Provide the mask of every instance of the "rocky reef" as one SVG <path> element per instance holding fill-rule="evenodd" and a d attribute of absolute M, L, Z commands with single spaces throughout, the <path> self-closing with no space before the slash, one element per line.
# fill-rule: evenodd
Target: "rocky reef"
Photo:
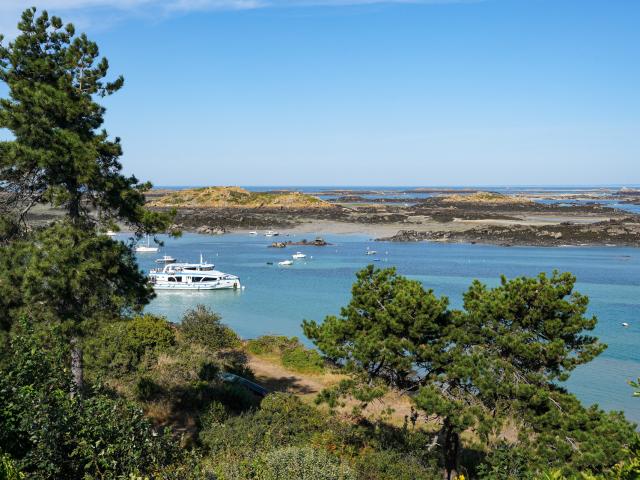
<path fill-rule="evenodd" d="M 485 225 L 461 231 L 432 231 L 400 230 L 396 235 L 376 239 L 380 241 L 407 242 L 430 241 L 496 244 L 505 246 L 518 245 L 538 246 L 595 245 L 640 246 L 640 221 L 634 217 L 626 218 L 588 224 L 577 224 L 566 222 L 556 225 L 541 226 L 521 225 Z"/>
<path fill-rule="evenodd" d="M 327 242 L 321 237 L 317 237 L 317 238 L 311 241 L 304 239 L 300 241 L 295 242 L 291 241 L 278 242 L 274 242 L 268 247 L 273 248 L 285 248 L 288 246 L 317 246 L 319 247 L 331 245 L 331 244 Z"/>

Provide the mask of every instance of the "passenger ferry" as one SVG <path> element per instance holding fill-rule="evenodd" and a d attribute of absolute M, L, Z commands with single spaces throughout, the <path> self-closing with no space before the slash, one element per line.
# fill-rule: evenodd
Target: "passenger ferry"
<path fill-rule="evenodd" d="M 150 270 L 149 279 L 155 290 L 200 290 L 237 289 L 241 288 L 240 280 L 238 276 L 225 273 L 215 270 L 215 265 L 204 261 L 201 256 L 200 263 L 179 263 L 167 264 L 161 269 L 154 269 Z"/>

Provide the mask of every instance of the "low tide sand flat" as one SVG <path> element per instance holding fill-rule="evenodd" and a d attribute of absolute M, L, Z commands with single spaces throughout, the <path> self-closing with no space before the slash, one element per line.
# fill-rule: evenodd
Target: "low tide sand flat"
<path fill-rule="evenodd" d="M 574 192 L 532 192 L 517 190 L 508 193 L 467 189 L 451 191 L 418 189 L 409 191 L 360 189 L 347 190 L 331 189 L 310 192 L 280 191 L 255 192 L 237 187 L 208 187 L 195 189 L 153 191 L 148 197 L 148 206 L 158 209 L 177 208 L 176 226 L 182 230 L 204 233 L 244 232 L 255 231 L 256 227 L 266 231 L 277 228 L 285 234 L 313 232 L 366 234 L 378 239 L 397 241 L 428 241 L 481 243 L 505 245 L 558 246 L 565 245 L 640 245 L 640 215 L 634 213 L 635 203 L 624 203 L 637 200 L 633 190 L 609 189 L 581 190 Z M 420 194 L 424 197 L 411 197 Z"/>

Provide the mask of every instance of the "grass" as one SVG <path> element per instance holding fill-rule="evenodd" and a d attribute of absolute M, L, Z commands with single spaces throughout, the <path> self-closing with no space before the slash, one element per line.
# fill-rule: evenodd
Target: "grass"
<path fill-rule="evenodd" d="M 270 207 L 279 208 L 283 207 L 302 208 L 332 207 L 330 204 L 310 195 L 303 194 L 296 192 L 275 193 L 267 192 L 253 192 L 237 187 L 206 187 L 202 188 L 188 189 L 169 193 L 151 202 L 151 206 L 167 206 L 178 207 L 182 206 L 223 207 L 238 207 L 253 208 Z"/>
<path fill-rule="evenodd" d="M 286 368 L 293 371 L 302 373 L 321 374 L 325 372 L 325 368 L 324 361 L 321 356 L 317 351 L 307 348 L 302 345 L 297 337 L 293 337 L 266 335 L 247 341 L 246 347 L 249 352 L 254 354 L 280 363 Z"/>

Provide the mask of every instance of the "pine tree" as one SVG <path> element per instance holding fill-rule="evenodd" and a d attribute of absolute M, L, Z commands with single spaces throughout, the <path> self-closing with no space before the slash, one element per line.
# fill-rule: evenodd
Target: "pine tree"
<path fill-rule="evenodd" d="M 122 151 L 119 137 L 111 140 L 104 129 L 99 130 L 104 122 L 105 108 L 96 102 L 96 97 L 105 97 L 118 91 L 124 84 L 123 76 L 105 82 L 109 67 L 108 60 L 100 57 L 98 46 L 83 34 L 76 36 L 73 24 L 63 25 L 61 19 L 44 12 L 37 17 L 35 7 L 24 11 L 18 26 L 21 33 L 5 47 L 0 41 L 0 80 L 9 87 L 9 98 L 0 99 L 0 128 L 8 129 L 13 135 L 13 140 L 0 142 L 0 188 L 4 210 L 17 215 L 21 221 L 35 204 L 48 204 L 63 208 L 74 224 L 107 223 L 117 220 L 128 222 L 132 227 L 146 231 L 163 230 L 167 225 L 167 217 L 144 209 L 144 193 L 151 185 L 139 183 L 135 177 L 122 175 L 119 159 Z"/>
<path fill-rule="evenodd" d="M 350 372 L 353 379 L 323 393 L 321 398 L 332 403 L 341 395 L 350 395 L 365 402 L 382 395 L 377 382 L 411 395 L 413 403 L 425 417 L 439 419 L 441 429 L 435 441 L 441 448 L 445 480 L 451 480 L 459 475 L 460 434 L 469 428 L 487 445 L 502 432 L 506 421 L 516 422 L 524 443 L 531 438 L 536 439 L 531 462 L 538 458 L 575 469 L 605 470 L 621 459 L 621 453 L 634 428 L 621 415 L 607 414 L 596 408 L 586 409 L 556 383 L 567 379 L 574 368 L 593 359 L 606 348 L 596 338 L 587 334 L 596 326 L 596 318 L 585 316 L 589 299 L 573 291 L 576 278 L 567 273 L 509 280 L 503 277 L 500 286 L 491 289 L 475 280 L 465 294 L 463 310 L 449 310 L 447 298 L 438 298 L 419 283 L 397 275 L 394 269 L 377 270 L 370 266 L 358 273 L 349 304 L 341 310 L 341 316 L 328 316 L 322 324 L 310 321 L 303 322 L 304 332 L 327 357 Z M 607 443 L 599 441 L 599 435 L 606 435 Z"/>
<path fill-rule="evenodd" d="M 124 311 L 141 308 L 153 295 L 138 269 L 130 247 L 108 239 L 98 233 L 103 229 L 113 228 L 117 222 L 124 222 L 138 235 L 163 231 L 169 227 L 170 216 L 145 209 L 145 192 L 151 185 L 140 183 L 135 177 L 122 175 L 119 159 L 122 150 L 119 137 L 111 140 L 102 126 L 106 109 L 95 100 L 116 93 L 123 85 L 123 77 L 106 82 L 109 66 L 107 59 L 100 56 L 98 46 L 83 34 L 76 36 L 74 27 L 45 12 L 36 17 L 36 8 L 24 10 L 18 26 L 20 34 L 6 46 L 0 41 L 0 80 L 8 85 L 9 97 L 0 99 L 0 127 L 10 130 L 14 138 L 0 143 L 0 242 L 5 244 L 0 255 L 0 304 L 6 308 L 2 326 L 7 330 L 22 314 L 43 322 L 60 322 L 72 345 L 72 368 L 78 389 L 82 388 L 82 356 L 79 337 L 90 331 L 89 325 L 95 322 L 118 319 Z M 64 219 L 42 231 L 25 235 L 27 214 L 38 204 L 62 208 L 65 213 Z"/>

